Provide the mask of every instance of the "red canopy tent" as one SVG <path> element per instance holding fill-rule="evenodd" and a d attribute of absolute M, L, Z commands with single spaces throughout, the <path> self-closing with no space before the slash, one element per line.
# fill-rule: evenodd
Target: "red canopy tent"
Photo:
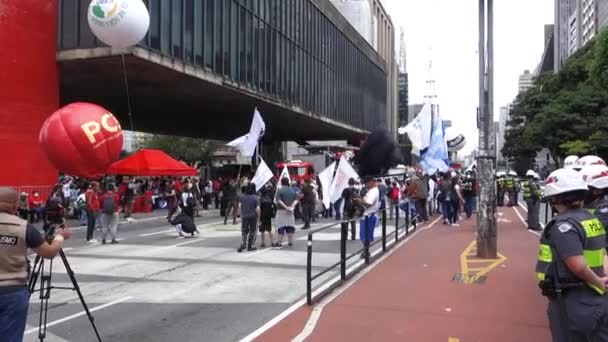
<path fill-rule="evenodd" d="M 143 149 L 126 158 L 113 163 L 108 169 L 107 174 L 138 176 L 194 176 L 198 175 L 198 171 L 194 168 L 174 159 L 161 150 L 147 149 Z"/>

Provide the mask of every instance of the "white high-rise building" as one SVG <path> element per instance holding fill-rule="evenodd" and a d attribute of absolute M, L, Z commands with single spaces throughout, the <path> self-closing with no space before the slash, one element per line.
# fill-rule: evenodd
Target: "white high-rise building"
<path fill-rule="evenodd" d="M 582 40 L 580 45 L 583 46 L 593 38 L 598 32 L 598 27 L 597 23 L 598 19 L 597 14 L 597 3 L 601 2 L 605 2 L 608 0 L 582 0 L 582 11 L 581 18 L 582 16 L 581 31 L 582 29 L 581 36 Z"/>
<path fill-rule="evenodd" d="M 534 86 L 534 80 L 535 76 L 528 70 L 525 70 L 523 74 L 519 76 L 519 93 L 521 93 L 525 92 Z"/>
<path fill-rule="evenodd" d="M 496 151 L 497 157 L 496 155 L 498 161 L 506 161 L 501 151 L 505 143 L 505 136 L 507 128 L 507 123 L 510 117 L 511 104 L 500 108 L 499 118 L 497 130 L 497 146 Z"/>
<path fill-rule="evenodd" d="M 554 67 L 556 72 L 560 69 L 566 59 L 594 38 L 603 28 L 608 26 L 608 0 L 555 0 L 554 53 Z"/>

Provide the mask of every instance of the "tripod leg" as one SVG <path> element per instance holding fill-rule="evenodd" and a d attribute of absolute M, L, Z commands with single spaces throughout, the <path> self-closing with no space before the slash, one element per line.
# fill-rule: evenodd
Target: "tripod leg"
<path fill-rule="evenodd" d="M 38 280 L 42 264 L 42 260 L 43 260 L 40 256 L 36 256 L 34 263 L 34 266 L 31 268 L 32 272 L 28 281 L 28 289 L 30 293 L 30 296 L 35 290 L 36 284 Z"/>
<path fill-rule="evenodd" d="M 40 296 L 39 294 L 40 301 L 39 324 L 39 339 L 41 342 L 45 340 L 46 335 L 48 312 L 48 302 L 50 298 L 51 290 L 52 261 L 50 259 L 49 266 L 49 270 L 48 274 L 45 274 L 44 260 L 41 260 L 40 263 Z"/>
<path fill-rule="evenodd" d="M 83 296 L 81 292 L 73 271 L 70 266 L 66 256 L 62 249 L 59 253 L 62 260 L 67 273 L 72 283 L 73 287 L 76 292 L 90 322 L 94 330 L 96 336 L 99 342 L 102 341 L 96 326 L 94 322 L 94 318 L 90 312 Z"/>

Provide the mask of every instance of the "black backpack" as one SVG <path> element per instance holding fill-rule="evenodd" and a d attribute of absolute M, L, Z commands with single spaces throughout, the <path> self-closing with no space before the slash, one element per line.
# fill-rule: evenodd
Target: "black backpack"
<path fill-rule="evenodd" d="M 110 215 L 115 213 L 115 200 L 114 196 L 106 196 L 104 199 L 104 200 L 102 208 L 102 212 L 105 214 L 110 214 Z"/>

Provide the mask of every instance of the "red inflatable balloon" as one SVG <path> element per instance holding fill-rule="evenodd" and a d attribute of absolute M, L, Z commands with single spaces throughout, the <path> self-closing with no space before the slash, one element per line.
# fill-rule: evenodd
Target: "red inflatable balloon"
<path fill-rule="evenodd" d="M 123 136 L 121 127 L 117 119 L 107 110 L 95 104 L 80 102 L 70 104 L 58 110 L 49 117 L 42 126 L 39 137 L 40 144 L 49 161 L 61 172 L 66 174 L 83 177 L 94 177 L 105 173 L 108 167 L 118 159 L 123 146 Z"/>

